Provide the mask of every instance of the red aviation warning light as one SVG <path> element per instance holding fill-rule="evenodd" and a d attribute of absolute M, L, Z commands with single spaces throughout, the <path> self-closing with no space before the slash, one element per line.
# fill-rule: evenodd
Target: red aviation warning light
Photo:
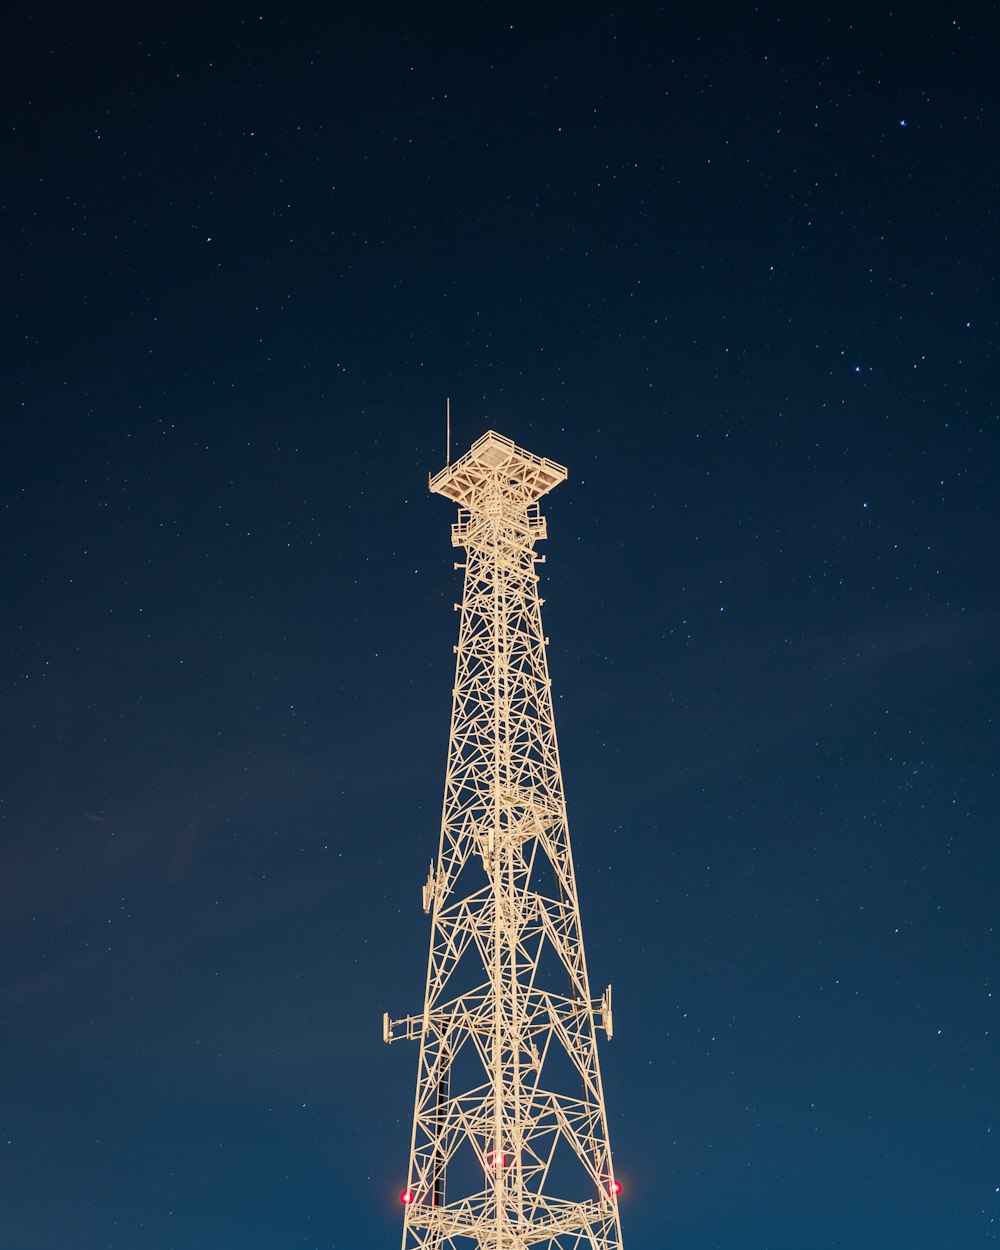
<path fill-rule="evenodd" d="M 489 1169 L 493 1171 L 499 1171 L 505 1168 L 508 1162 L 505 1153 L 498 1151 L 494 1151 L 487 1155 L 486 1159 Z"/>
<path fill-rule="evenodd" d="M 407 1189 L 400 1193 L 400 1202 L 404 1205 L 409 1205 L 415 1202 L 415 1194 L 411 1191 Z"/>
<path fill-rule="evenodd" d="M 614 1196 L 619 1195 L 622 1191 L 622 1184 L 617 1180 L 613 1180 L 609 1182 L 609 1192 Z"/>

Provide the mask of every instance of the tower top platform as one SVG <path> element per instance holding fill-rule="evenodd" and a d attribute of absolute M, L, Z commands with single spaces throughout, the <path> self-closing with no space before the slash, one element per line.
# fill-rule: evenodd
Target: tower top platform
<path fill-rule="evenodd" d="M 444 495 L 463 507 L 470 508 L 480 487 L 501 472 L 509 482 L 519 485 L 526 503 L 533 502 L 567 478 L 567 469 L 549 459 L 538 457 L 515 445 L 513 441 L 493 431 L 486 431 L 461 458 L 429 478 L 429 491 Z"/>

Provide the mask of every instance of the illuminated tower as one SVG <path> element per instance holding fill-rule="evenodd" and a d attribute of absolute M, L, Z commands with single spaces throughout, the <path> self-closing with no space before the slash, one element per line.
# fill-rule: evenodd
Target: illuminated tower
<path fill-rule="evenodd" d="M 404 1204 L 403 1250 L 477 1247 L 492 1250 L 538 1247 L 621 1250 L 621 1232 L 596 1043 L 597 1028 L 612 1036 L 610 987 L 595 1001 L 588 982 L 543 633 L 534 544 L 547 535 L 537 500 L 567 477 L 565 468 L 526 452 L 490 431 L 430 480 L 430 488 L 460 505 L 451 542 L 466 552 L 463 596 L 439 853 L 423 889 L 423 906 L 432 918 L 425 1000 L 420 1014 L 384 1022 L 384 1040 L 417 1039 L 420 1051 L 409 1168 Z"/>

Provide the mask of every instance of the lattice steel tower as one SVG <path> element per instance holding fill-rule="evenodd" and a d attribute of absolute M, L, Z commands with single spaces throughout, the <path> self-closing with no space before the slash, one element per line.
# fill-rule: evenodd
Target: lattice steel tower
<path fill-rule="evenodd" d="M 423 891 L 424 909 L 432 915 L 425 999 L 421 1014 L 384 1022 L 384 1040 L 418 1039 L 420 1051 L 408 1179 L 404 1192 L 403 1248 L 510 1250 L 533 1247 L 621 1250 L 621 1232 L 596 1043 L 596 1028 L 612 1033 L 610 986 L 598 1001 L 590 997 L 542 626 L 534 544 L 547 535 L 537 500 L 567 477 L 565 468 L 526 452 L 490 431 L 430 481 L 430 488 L 460 505 L 451 541 L 466 551 L 464 586 L 439 853 Z"/>

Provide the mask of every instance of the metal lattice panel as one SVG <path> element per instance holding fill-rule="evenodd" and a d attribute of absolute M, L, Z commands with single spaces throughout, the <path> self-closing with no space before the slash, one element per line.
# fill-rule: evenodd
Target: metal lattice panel
<path fill-rule="evenodd" d="M 461 506 L 451 539 L 466 551 L 465 570 L 440 847 L 422 894 L 432 927 L 423 1013 L 383 1023 L 385 1040 L 418 1039 L 420 1050 L 408 1179 L 404 1202 L 403 1250 L 488 1247 L 492 1250 L 538 1247 L 621 1250 L 621 1232 L 596 1043 L 598 1027 L 611 1036 L 611 993 L 593 1000 L 588 980 L 554 720 L 534 544 L 547 534 L 536 501 L 567 476 L 564 467 L 526 452 L 489 431 L 464 456 L 431 479 L 430 488 Z"/>

